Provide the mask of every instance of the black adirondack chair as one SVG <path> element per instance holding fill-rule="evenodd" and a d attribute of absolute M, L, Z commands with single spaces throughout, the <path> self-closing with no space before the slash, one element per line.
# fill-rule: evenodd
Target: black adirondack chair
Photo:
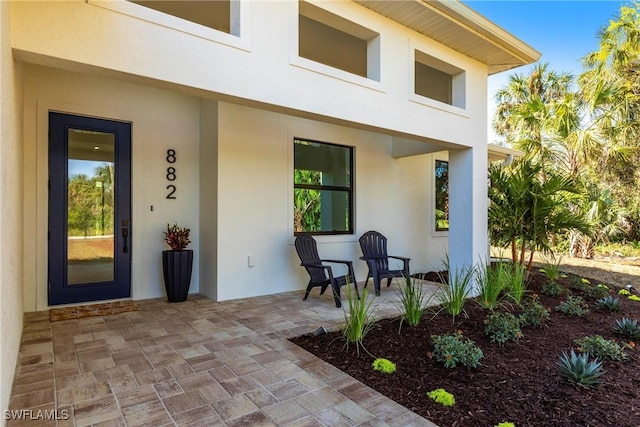
<path fill-rule="evenodd" d="M 395 277 L 409 277 L 410 273 L 409 264 L 410 258 L 388 255 L 387 250 L 387 238 L 377 231 L 368 231 L 361 236 L 359 240 L 363 256 L 359 258 L 367 262 L 368 272 L 364 287 L 367 286 L 369 278 L 373 278 L 376 296 L 380 296 L 380 284 L 382 279 L 387 278 L 387 287 L 390 286 L 391 280 Z M 389 258 L 396 259 L 402 261 L 403 265 L 402 269 L 390 269 Z"/>
<path fill-rule="evenodd" d="M 331 286 L 336 307 L 341 307 L 340 288 L 348 283 L 353 283 L 358 299 L 359 295 L 353 267 L 352 261 L 339 260 L 321 259 L 318 254 L 316 241 L 309 233 L 300 233 L 295 240 L 295 248 L 303 266 L 309 274 L 310 278 L 303 300 L 306 300 L 312 288 L 320 286 L 322 295 L 328 286 Z M 348 271 L 346 275 L 338 276 L 334 276 L 331 266 L 323 265 L 323 263 L 331 263 L 346 264 Z"/>

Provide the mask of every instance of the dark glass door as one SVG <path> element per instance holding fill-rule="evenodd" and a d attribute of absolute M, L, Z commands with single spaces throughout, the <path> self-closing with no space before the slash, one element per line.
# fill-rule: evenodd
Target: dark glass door
<path fill-rule="evenodd" d="M 48 253 L 48 300 L 51 305 L 130 297 L 131 246 L 131 124 L 128 123 L 50 112 L 49 117 L 49 230 Z"/>

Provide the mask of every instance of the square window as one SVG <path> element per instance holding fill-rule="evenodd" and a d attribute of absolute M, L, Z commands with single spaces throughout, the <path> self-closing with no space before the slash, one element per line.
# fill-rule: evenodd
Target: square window
<path fill-rule="evenodd" d="M 298 29 L 298 56 L 359 76 L 380 82 L 380 35 L 376 32 L 344 18 L 333 14 L 307 2 L 299 2 Z"/>
<path fill-rule="evenodd" d="M 353 148 L 339 145 L 300 139 L 294 139 L 294 233 L 305 232 L 316 234 L 351 234 L 353 230 Z"/>
<path fill-rule="evenodd" d="M 465 96 L 465 72 L 461 69 L 436 58 L 416 50 L 415 52 L 414 71 L 414 94 L 422 96 L 445 104 L 464 109 L 466 104 Z"/>

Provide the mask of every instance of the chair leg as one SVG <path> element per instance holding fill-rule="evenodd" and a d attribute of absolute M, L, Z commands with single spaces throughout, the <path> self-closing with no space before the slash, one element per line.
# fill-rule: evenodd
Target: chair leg
<path fill-rule="evenodd" d="M 310 282 L 309 285 L 308 285 L 306 290 L 305 293 L 303 300 L 307 300 L 307 298 L 312 288 L 312 286 Z"/>
<path fill-rule="evenodd" d="M 351 275 L 351 279 L 350 279 L 353 284 L 358 300 L 360 299 L 360 296 L 356 280 L 354 275 Z"/>
<path fill-rule="evenodd" d="M 338 309 L 339 307 L 340 309 L 341 305 L 340 286 L 336 283 L 334 283 L 336 282 L 332 283 L 332 287 L 335 304 Z"/>
<path fill-rule="evenodd" d="M 363 287 L 363 289 L 367 287 L 368 281 L 371 277 L 372 277 L 370 273 L 368 273 L 365 283 Z M 354 282 L 355 284 L 355 281 Z"/>
<path fill-rule="evenodd" d="M 387 287 L 390 287 L 391 282 L 393 277 L 388 277 L 387 280 Z"/>
<path fill-rule="evenodd" d="M 380 296 L 380 285 L 381 280 L 379 276 L 379 275 L 376 274 L 373 278 L 374 283 L 375 293 L 376 296 Z"/>
<path fill-rule="evenodd" d="M 323 295 L 326 290 L 328 286 L 329 285 L 323 285 L 321 288 L 320 296 L 321 295 Z"/>

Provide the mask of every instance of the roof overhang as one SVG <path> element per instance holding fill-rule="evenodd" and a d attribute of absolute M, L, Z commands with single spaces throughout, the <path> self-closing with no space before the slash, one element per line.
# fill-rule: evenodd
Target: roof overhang
<path fill-rule="evenodd" d="M 537 61 L 542 54 L 508 32 L 457 0 L 352 0 L 361 5 L 458 51 L 469 57 L 487 65 L 489 74 L 494 74 Z"/>
<path fill-rule="evenodd" d="M 505 147 L 492 144 L 488 144 L 488 158 L 489 162 L 494 162 L 498 161 L 510 163 L 513 159 L 518 158 L 523 156 L 522 152 Z"/>

